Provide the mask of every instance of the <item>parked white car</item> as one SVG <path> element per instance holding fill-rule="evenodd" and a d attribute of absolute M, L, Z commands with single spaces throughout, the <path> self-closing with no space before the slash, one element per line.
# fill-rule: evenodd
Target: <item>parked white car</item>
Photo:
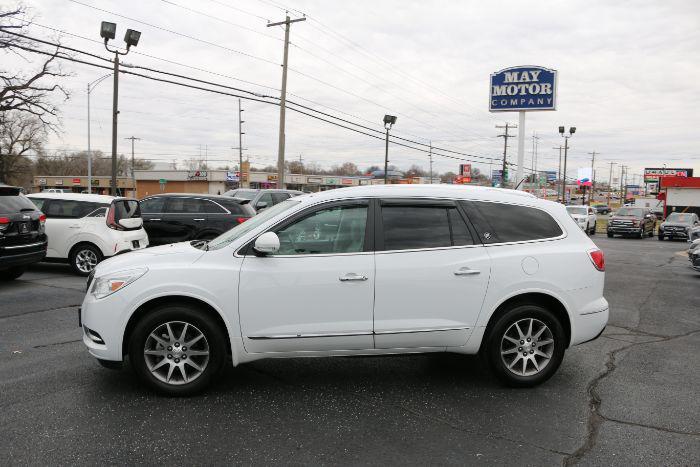
<path fill-rule="evenodd" d="M 50 188 L 42 190 L 42 193 L 69 193 L 73 192 L 69 189 L 65 188 Z"/>
<path fill-rule="evenodd" d="M 82 275 L 88 275 L 101 260 L 128 251 L 142 249 L 148 246 L 148 237 L 143 227 L 138 201 L 133 199 L 119 198 L 102 195 L 66 193 L 42 193 L 27 195 L 46 216 L 45 228 L 48 239 L 47 259 L 67 259 L 75 272 Z"/>
<path fill-rule="evenodd" d="M 427 352 L 483 353 L 497 376 L 511 386 L 531 386 L 544 382 L 556 372 L 568 347 L 597 338 L 606 326 L 609 310 L 604 294 L 604 254 L 578 227 L 563 206 L 522 192 L 481 187 L 440 185 L 399 185 L 346 188 L 295 197 L 271 207 L 213 240 L 170 244 L 112 258 L 98 265 L 89 282 L 81 310 L 83 341 L 91 354 L 107 367 L 117 366 L 128 354 L 133 370 L 150 386 L 170 395 L 189 395 L 204 388 L 230 357 L 234 365 L 269 357 L 376 355 Z"/>
<path fill-rule="evenodd" d="M 567 211 L 576 222 L 581 229 L 591 235 L 595 235 L 596 231 L 597 215 L 595 211 L 592 207 L 583 205 L 570 205 L 566 207 Z"/>

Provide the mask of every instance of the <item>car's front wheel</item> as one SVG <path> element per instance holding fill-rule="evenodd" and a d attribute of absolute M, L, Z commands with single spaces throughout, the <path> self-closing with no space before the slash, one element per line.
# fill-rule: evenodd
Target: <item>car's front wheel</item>
<path fill-rule="evenodd" d="M 219 373 L 227 356 L 226 334 L 208 312 L 193 308 L 181 306 L 164 306 L 152 311 L 139 321 L 132 332 L 129 344 L 129 356 L 132 367 L 138 376 L 151 387 L 164 394 L 174 396 L 188 396 L 200 392 L 208 386 L 213 377 Z"/>
<path fill-rule="evenodd" d="M 521 304 L 511 308 L 499 317 L 489 332 L 486 347 L 489 363 L 496 376 L 507 385 L 517 387 L 531 387 L 542 383 L 547 380 L 555 373 L 562 361 L 566 346 L 564 329 L 556 316 L 546 308 L 533 304 Z"/>

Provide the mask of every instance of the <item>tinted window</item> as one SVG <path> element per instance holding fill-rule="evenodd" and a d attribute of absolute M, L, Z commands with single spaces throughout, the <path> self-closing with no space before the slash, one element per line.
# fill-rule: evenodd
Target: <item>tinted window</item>
<path fill-rule="evenodd" d="M 23 209 L 28 210 L 36 210 L 37 206 L 28 198 L 21 194 L 6 194 L 0 193 L 0 212 L 9 213 L 18 212 Z M 13 191 L 17 193 L 17 189 Z"/>
<path fill-rule="evenodd" d="M 360 206 L 356 205 L 338 206 L 319 210 L 287 226 L 276 232 L 280 239 L 280 247 L 278 255 L 350 253 L 363 251 L 367 213 L 367 205 Z"/>
<path fill-rule="evenodd" d="M 165 198 L 161 197 L 153 197 L 155 198 L 150 198 L 140 201 L 141 213 L 162 213 L 165 201 Z"/>
<path fill-rule="evenodd" d="M 291 196 L 287 193 L 273 193 L 272 196 L 274 204 L 277 204 L 289 198 Z"/>
<path fill-rule="evenodd" d="M 92 202 L 86 202 L 73 200 L 51 199 L 47 199 L 43 206 L 43 211 L 48 218 L 79 218 L 84 217 L 99 208 L 104 206 L 103 204 Z"/>
<path fill-rule="evenodd" d="M 442 206 L 401 205 L 392 206 L 382 206 L 382 218 L 385 250 L 395 250 L 446 247 L 473 244 L 472 240 L 465 222 L 455 207 Z"/>
<path fill-rule="evenodd" d="M 137 218 L 141 217 L 141 212 L 139 204 L 136 200 L 119 200 L 113 202 L 113 206 L 115 210 L 115 214 L 114 219 L 117 222 L 122 219 Z"/>
<path fill-rule="evenodd" d="M 238 190 L 231 190 L 223 194 L 225 194 L 225 195 L 239 198 L 252 200 L 258 192 L 255 190 L 236 189 Z"/>
<path fill-rule="evenodd" d="M 640 208 L 636 208 L 622 207 L 617 211 L 616 215 L 621 216 L 630 216 L 643 217 L 644 213 L 642 209 Z"/>
<path fill-rule="evenodd" d="M 205 200 L 193 198 L 177 197 L 179 198 L 169 198 L 167 202 L 166 213 L 205 213 L 206 209 Z"/>
<path fill-rule="evenodd" d="M 262 194 L 260 198 L 256 201 L 256 206 L 255 204 L 256 209 L 263 208 L 271 207 L 273 205 L 271 193 L 267 192 L 267 193 Z M 266 202 L 266 206 L 262 207 L 261 204 Z"/>
<path fill-rule="evenodd" d="M 234 215 L 243 214 L 247 216 L 251 216 L 255 214 L 255 211 L 249 203 L 244 204 L 240 204 L 233 200 L 217 200 L 217 202 L 223 206 Z"/>
<path fill-rule="evenodd" d="M 485 241 L 490 243 L 534 240 L 557 237 L 563 233 L 559 226 L 550 215 L 539 209 L 508 204 L 484 202 L 474 202 L 473 204 L 481 215 L 486 225 L 479 226 L 480 234 Z"/>
<path fill-rule="evenodd" d="M 226 209 L 223 208 L 219 205 L 209 200 L 201 200 L 204 204 L 206 213 L 219 214 L 225 214 L 227 213 Z"/>

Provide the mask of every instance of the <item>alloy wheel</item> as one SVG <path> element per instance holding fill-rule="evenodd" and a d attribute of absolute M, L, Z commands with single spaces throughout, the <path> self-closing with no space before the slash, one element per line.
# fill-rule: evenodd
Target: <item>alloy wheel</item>
<path fill-rule="evenodd" d="M 200 377 L 204 372 L 209 362 L 210 353 L 209 344 L 204 334 L 193 324 L 181 321 L 170 321 L 156 327 L 147 337 L 144 347 L 144 358 L 148 369 L 156 379 L 167 384 L 176 385 L 181 385 L 189 383 Z"/>
<path fill-rule="evenodd" d="M 85 249 L 78 252 L 75 257 L 75 264 L 78 270 L 84 273 L 90 273 L 94 269 L 98 262 L 98 258 L 95 252 L 90 249 Z"/>
<path fill-rule="evenodd" d="M 551 361 L 554 351 L 554 340 L 552 332 L 547 325 L 538 319 L 526 318 L 517 321 L 510 326 L 503 335 L 500 348 L 502 361 L 508 370 L 518 376 L 532 376 L 541 372 Z"/>

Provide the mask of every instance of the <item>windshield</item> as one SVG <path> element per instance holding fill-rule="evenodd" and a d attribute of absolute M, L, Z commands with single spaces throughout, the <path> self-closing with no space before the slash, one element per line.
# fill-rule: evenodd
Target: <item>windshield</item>
<path fill-rule="evenodd" d="M 242 199 L 252 200 L 258 192 L 255 190 L 243 190 L 239 189 L 237 190 L 232 190 L 225 193 L 225 195 L 234 197 Z"/>
<path fill-rule="evenodd" d="M 617 211 L 616 215 L 621 216 L 630 216 L 643 217 L 643 210 L 640 208 L 636 208 L 622 207 Z"/>
<path fill-rule="evenodd" d="M 222 248 L 251 231 L 272 218 L 298 204 L 299 201 L 289 199 L 262 211 L 255 216 L 231 229 L 212 240 L 208 244 L 208 249 L 213 250 Z"/>
<path fill-rule="evenodd" d="M 692 218 L 691 214 L 675 213 L 673 213 L 668 216 L 666 220 L 670 222 L 673 222 L 689 224 L 692 222 Z"/>
<path fill-rule="evenodd" d="M 587 208 L 583 207 L 573 206 L 569 206 L 566 208 L 569 213 L 569 214 L 574 215 L 574 214 L 579 215 L 586 215 L 587 213 Z"/>

